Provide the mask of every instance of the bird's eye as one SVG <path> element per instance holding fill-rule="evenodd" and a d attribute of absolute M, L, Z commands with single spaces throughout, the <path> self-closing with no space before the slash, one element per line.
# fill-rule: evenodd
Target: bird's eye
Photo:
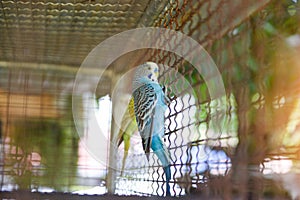
<path fill-rule="evenodd" d="M 151 70 L 151 67 L 149 65 L 148 70 Z"/>

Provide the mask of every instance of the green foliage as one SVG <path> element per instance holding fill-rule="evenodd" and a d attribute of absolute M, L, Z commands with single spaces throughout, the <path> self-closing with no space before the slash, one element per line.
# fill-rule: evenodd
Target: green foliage
<path fill-rule="evenodd" d="M 237 104 L 227 101 L 229 107 L 235 107 L 245 112 L 249 112 L 249 134 L 253 134 L 251 143 L 258 145 L 264 144 L 256 144 L 258 138 L 265 137 L 266 141 L 265 145 L 269 145 L 269 142 L 275 140 L 270 138 L 268 134 L 275 133 L 279 134 L 278 126 L 283 127 L 287 125 L 289 117 L 292 111 L 289 106 L 295 103 L 296 99 L 291 96 L 286 98 L 293 99 L 287 103 L 283 104 L 280 108 L 274 107 L 274 103 L 277 97 L 295 89 L 295 84 L 299 77 L 299 68 L 295 61 L 295 52 L 293 48 L 289 46 L 286 40 L 290 35 L 299 34 L 300 14 L 299 4 L 289 0 L 275 0 L 263 9 L 250 17 L 250 19 L 241 24 L 226 35 L 213 43 L 209 51 L 216 63 L 222 73 L 223 78 L 228 95 L 237 100 Z M 195 87 L 195 98 L 200 99 L 196 118 L 198 121 L 209 120 L 217 113 L 213 102 L 207 103 L 210 99 L 206 85 L 200 77 L 193 73 L 189 73 L 186 77 Z M 234 117 L 236 109 L 229 111 L 234 115 L 230 120 L 234 127 L 232 130 L 238 131 L 240 116 Z M 255 105 L 251 100 L 255 95 L 259 96 Z M 264 118 L 264 120 L 257 121 L 258 117 Z M 258 136 L 255 134 L 266 134 L 266 136 Z M 188 66 L 185 66 L 184 72 L 188 70 Z M 249 104 L 246 103 L 245 98 L 248 98 Z M 280 138 L 280 134 L 274 137 Z"/>
<path fill-rule="evenodd" d="M 12 124 L 13 130 L 11 137 L 12 145 L 17 148 L 23 153 L 19 156 L 22 158 L 13 159 L 11 156 L 11 162 L 20 167 L 19 170 L 24 171 L 16 176 L 16 181 L 22 189 L 30 189 L 34 183 L 56 189 L 58 191 L 63 190 L 62 186 L 66 186 L 75 175 L 77 170 L 75 166 L 78 158 L 77 154 L 78 150 L 77 146 L 78 140 L 71 132 L 66 130 L 66 124 L 64 123 L 49 119 L 29 119 L 16 121 Z M 39 166 L 35 170 L 31 165 L 29 160 L 32 153 L 36 153 L 40 155 L 41 158 Z M 33 172 L 37 170 L 40 172 Z"/>

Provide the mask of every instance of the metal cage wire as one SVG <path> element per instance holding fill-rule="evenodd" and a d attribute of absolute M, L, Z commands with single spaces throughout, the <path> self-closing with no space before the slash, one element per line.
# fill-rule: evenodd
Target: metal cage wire
<path fill-rule="evenodd" d="M 168 106 L 164 141 L 168 146 L 172 159 L 171 195 L 180 196 L 195 192 L 204 195 L 230 199 L 234 196 L 244 197 L 248 195 L 264 196 L 268 192 L 284 198 L 284 194 L 272 189 L 277 179 L 268 178 L 274 171 L 281 181 L 286 180 L 280 168 L 281 163 L 292 168 L 299 159 L 299 147 L 291 142 L 295 137 L 291 133 L 297 133 L 299 125 L 290 126 L 291 134 L 285 132 L 290 121 L 296 121 L 300 118 L 293 112 L 297 107 L 299 81 L 294 81 L 289 85 L 280 83 L 280 74 L 284 79 L 290 76 L 282 70 L 284 65 L 296 66 L 294 54 L 280 42 L 278 34 L 271 39 L 264 37 L 263 29 L 272 33 L 266 21 L 273 16 L 267 13 L 272 9 L 280 11 L 285 7 L 278 1 L 245 2 L 221 0 L 211 1 L 182 0 L 162 1 L 137 1 L 133 0 L 119 1 L 20 1 L 2 0 L 0 16 L 0 77 L 1 157 L 0 161 L 1 189 L 27 189 L 33 191 L 45 191 L 48 187 L 52 190 L 72 192 L 78 188 L 101 184 L 100 175 L 104 182 L 111 177 L 107 176 L 108 168 L 92 168 L 89 164 L 89 156 L 82 152 L 71 113 L 71 104 L 70 97 L 77 68 L 96 44 L 115 34 L 132 28 L 148 26 L 161 27 L 179 31 L 193 38 L 205 48 L 216 63 L 225 83 L 228 122 L 222 132 L 218 132 L 218 124 L 212 124 L 213 119 L 218 119 L 218 111 L 225 100 L 211 101 L 205 81 L 194 69 L 192 65 L 179 56 L 172 53 L 154 49 L 148 49 L 123 56 L 121 65 L 117 62 L 108 68 L 110 72 L 98 86 L 96 93 L 96 99 L 112 92 L 115 79 L 129 69 L 124 65 L 135 66 L 147 60 L 161 64 L 159 82 L 166 86 L 171 102 Z M 125 195 L 155 195 L 164 196 L 164 174 L 160 163 L 152 152 L 148 163 L 140 147 L 136 153 L 128 155 L 123 176 L 118 174 L 115 181 L 115 193 Z M 87 120 L 89 112 L 99 108 L 100 104 L 94 103 L 82 108 L 82 121 Z M 132 148 L 141 146 L 139 135 L 132 137 Z M 123 151 L 119 148 L 117 165 L 121 166 Z M 270 57 L 268 46 L 270 42 L 277 51 Z M 98 174 L 90 177 L 86 174 L 80 173 L 81 169 Z M 162 45 L 169 45 L 167 39 L 157 42 Z M 95 99 L 84 99 L 90 103 Z M 131 59 L 135 53 L 138 58 Z M 270 87 L 271 81 L 276 87 Z M 88 123 L 86 129 L 92 129 Z M 279 142 L 277 138 L 286 138 Z M 278 18 L 283 14 L 279 11 Z"/>

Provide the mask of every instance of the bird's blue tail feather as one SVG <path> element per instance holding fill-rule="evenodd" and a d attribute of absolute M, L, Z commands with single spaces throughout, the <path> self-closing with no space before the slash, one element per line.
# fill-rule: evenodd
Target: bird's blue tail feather
<path fill-rule="evenodd" d="M 164 171 L 166 178 L 166 195 L 169 196 L 170 196 L 170 187 L 169 183 L 171 178 L 170 161 L 170 157 L 169 152 L 162 140 L 158 135 L 154 135 L 152 138 L 151 148 L 159 159 L 163 166 Z"/>

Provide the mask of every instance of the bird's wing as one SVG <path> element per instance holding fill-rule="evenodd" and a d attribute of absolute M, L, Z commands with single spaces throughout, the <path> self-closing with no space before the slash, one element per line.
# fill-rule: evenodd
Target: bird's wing
<path fill-rule="evenodd" d="M 140 131 L 144 130 L 146 124 L 151 120 L 157 101 L 157 95 L 156 95 L 154 87 L 150 84 L 145 84 L 138 89 L 134 91 L 134 106 L 137 123 Z"/>
<path fill-rule="evenodd" d="M 143 143 L 143 147 L 145 152 L 148 153 L 150 152 L 151 140 L 151 135 L 153 130 L 149 129 L 149 126 L 146 131 L 144 126 L 148 125 L 152 126 L 151 122 L 153 117 L 155 108 L 157 101 L 157 95 L 155 92 L 155 88 L 150 84 L 145 84 L 141 86 L 141 87 L 134 91 L 134 105 L 135 113 L 139 131 L 142 137 Z"/>

